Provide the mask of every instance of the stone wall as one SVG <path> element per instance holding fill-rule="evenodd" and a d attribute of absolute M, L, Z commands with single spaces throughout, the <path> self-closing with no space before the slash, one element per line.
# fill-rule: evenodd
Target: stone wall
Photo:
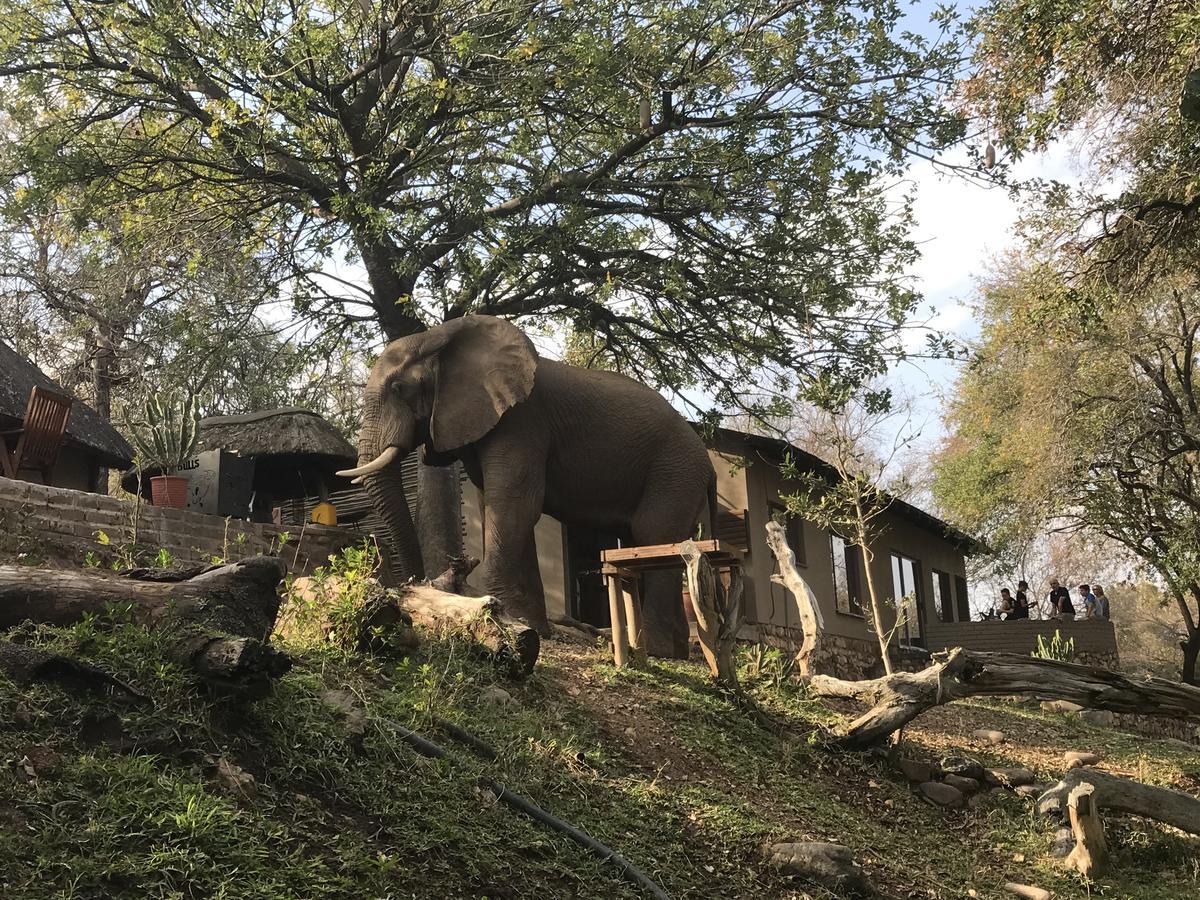
<path fill-rule="evenodd" d="M 877 643 L 873 637 L 863 639 L 825 632 L 822 636 L 813 660 L 815 673 L 851 680 L 879 677 L 884 674 Z M 780 626 L 769 623 L 750 623 L 739 636 L 777 647 L 793 655 L 801 645 L 803 634 L 801 628 Z M 918 648 L 892 646 L 893 668 L 898 671 L 918 671 L 930 665 L 930 654 Z"/>
<path fill-rule="evenodd" d="M 88 553 L 105 565 L 135 545 L 141 560 L 152 558 L 159 549 L 166 549 L 177 562 L 193 564 L 235 559 L 267 553 L 280 554 L 294 574 L 307 574 L 343 547 L 362 543 L 366 536 L 354 530 L 311 525 L 285 527 L 206 515 L 192 511 L 157 507 L 102 495 L 0 478 L 0 547 L 9 555 L 24 554 L 31 559 L 57 558 L 82 564 Z"/>

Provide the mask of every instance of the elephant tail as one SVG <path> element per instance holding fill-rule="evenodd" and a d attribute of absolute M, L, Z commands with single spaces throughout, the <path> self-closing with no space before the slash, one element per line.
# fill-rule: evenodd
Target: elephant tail
<path fill-rule="evenodd" d="M 705 538 L 715 539 L 718 519 L 718 513 L 717 484 L 715 473 L 713 473 L 708 481 L 707 492 L 708 518 L 708 526 Z"/>

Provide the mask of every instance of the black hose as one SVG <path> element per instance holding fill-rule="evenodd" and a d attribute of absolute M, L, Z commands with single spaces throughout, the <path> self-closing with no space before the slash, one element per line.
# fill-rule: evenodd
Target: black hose
<path fill-rule="evenodd" d="M 569 838 L 602 860 L 617 865 L 621 876 L 646 890 L 657 900 L 671 900 L 670 896 L 635 866 L 615 851 L 568 823 L 554 816 L 529 800 L 508 790 L 502 785 L 488 778 L 481 778 L 479 784 L 496 795 L 498 800 Z M 446 750 L 415 731 L 389 720 L 381 719 L 397 731 L 402 739 L 423 756 L 440 759 L 448 757 Z M 469 747 L 478 755 L 493 760 L 499 758 L 499 753 L 476 736 L 439 718 L 435 723 Z"/>

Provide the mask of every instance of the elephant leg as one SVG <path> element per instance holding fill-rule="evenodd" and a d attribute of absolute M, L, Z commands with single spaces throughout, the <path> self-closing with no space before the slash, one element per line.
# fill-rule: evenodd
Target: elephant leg
<path fill-rule="evenodd" d="M 547 637 L 552 634 L 545 607 L 543 587 L 538 566 L 534 529 L 541 510 L 540 496 L 535 500 L 524 494 L 485 487 L 486 525 L 484 569 L 485 590 L 499 601 L 506 614 L 523 621 Z"/>
<path fill-rule="evenodd" d="M 665 658 L 687 659 L 690 647 L 690 633 L 682 602 L 682 575 L 676 571 L 651 571 L 644 574 L 643 599 L 643 627 L 646 646 L 650 655 Z M 681 503 L 679 493 L 664 489 L 647 491 L 647 498 L 632 521 L 634 544 L 649 545 L 681 542 L 690 537 L 706 497 L 698 501 L 689 496 Z"/>

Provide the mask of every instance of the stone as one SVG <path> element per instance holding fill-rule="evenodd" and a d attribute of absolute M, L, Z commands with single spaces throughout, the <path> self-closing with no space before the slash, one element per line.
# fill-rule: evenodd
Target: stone
<path fill-rule="evenodd" d="M 1067 713 L 1074 712 L 1079 712 L 1085 709 L 1082 705 L 1063 700 L 1055 700 L 1051 701 L 1042 701 L 1040 705 L 1042 710 Z"/>
<path fill-rule="evenodd" d="M 1064 760 L 1068 769 L 1094 765 L 1099 762 L 1101 758 L 1099 754 L 1093 752 L 1079 751 L 1069 751 L 1064 753 Z"/>
<path fill-rule="evenodd" d="M 480 702 L 486 705 L 497 707 L 505 707 L 516 703 L 515 699 L 505 690 L 498 686 L 493 685 L 481 691 L 479 695 Z"/>
<path fill-rule="evenodd" d="M 1112 727 L 1116 721 L 1116 716 L 1112 711 L 1106 710 L 1100 710 L 1084 709 L 1078 713 L 1078 717 L 1089 724 L 1098 727 Z"/>
<path fill-rule="evenodd" d="M 766 848 L 767 861 L 781 872 L 819 884 L 838 896 L 872 898 L 880 896 L 863 869 L 854 859 L 850 848 L 839 844 L 812 842 L 789 842 L 773 844 Z"/>
<path fill-rule="evenodd" d="M 47 746 L 37 745 L 31 745 L 20 750 L 18 754 L 18 764 L 30 779 L 35 779 L 55 774 L 62 764 L 62 756 L 55 750 Z"/>
<path fill-rule="evenodd" d="M 351 735 L 360 736 L 365 733 L 367 725 L 366 716 L 356 695 L 348 690 L 335 690 L 325 691 L 321 696 L 322 702 L 337 714 L 346 730 Z"/>
<path fill-rule="evenodd" d="M 1073 831 L 1069 826 L 1062 826 L 1057 829 L 1054 837 L 1050 853 L 1054 858 L 1064 858 L 1072 852 L 1076 843 Z"/>
<path fill-rule="evenodd" d="M 896 763 L 896 768 L 911 782 L 918 783 L 932 781 L 935 773 L 932 765 L 926 762 L 901 757 Z"/>
<path fill-rule="evenodd" d="M 213 779 L 219 789 L 224 793 L 236 795 L 252 795 L 256 789 L 256 783 L 253 776 L 223 756 L 217 758 Z"/>
<path fill-rule="evenodd" d="M 950 773 L 944 776 L 942 782 L 953 787 L 954 787 L 964 794 L 972 794 L 976 793 L 980 790 L 981 785 L 979 780 Z"/>
<path fill-rule="evenodd" d="M 1025 768 L 1017 767 L 1013 768 L 996 768 L 987 770 L 985 778 L 989 784 L 1014 788 L 1024 785 L 1030 785 L 1036 783 L 1036 777 L 1033 772 Z"/>
<path fill-rule="evenodd" d="M 987 729 L 977 729 L 972 732 L 972 736 L 978 740 L 991 745 L 999 745 L 1005 740 L 1005 736 L 1002 731 Z"/>
<path fill-rule="evenodd" d="M 1028 784 L 1015 787 L 1014 792 L 1020 796 L 1032 799 L 1036 799 L 1042 795 L 1049 786 L 1045 784 Z"/>
<path fill-rule="evenodd" d="M 1052 894 L 1048 891 L 1039 887 L 1019 883 L 1009 882 L 1004 885 L 1005 890 L 1025 900 L 1051 900 Z"/>
<path fill-rule="evenodd" d="M 964 796 L 962 791 L 948 783 L 931 781 L 919 784 L 918 789 L 924 797 L 939 806 L 955 808 L 963 806 L 964 802 Z"/>
<path fill-rule="evenodd" d="M 963 756 L 948 756 L 941 759 L 940 766 L 942 772 L 976 780 L 983 780 L 985 773 L 984 767 L 977 760 Z"/>

